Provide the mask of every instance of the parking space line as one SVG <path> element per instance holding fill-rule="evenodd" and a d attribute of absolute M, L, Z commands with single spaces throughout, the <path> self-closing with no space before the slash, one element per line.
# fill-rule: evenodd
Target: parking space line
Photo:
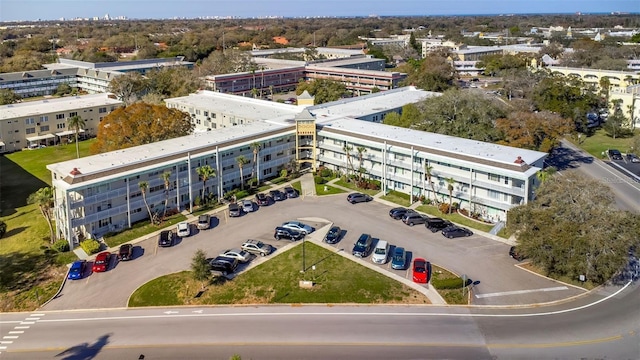
<path fill-rule="evenodd" d="M 18 326 L 14 327 L 14 329 L 28 329 L 31 327 L 29 326 Z"/>
<path fill-rule="evenodd" d="M 22 334 L 25 332 L 21 330 L 18 331 L 9 331 L 8 334 Z"/>
<path fill-rule="evenodd" d="M 32 321 L 31 321 L 21 321 L 20 324 L 23 325 L 32 325 L 36 323 Z"/>
<path fill-rule="evenodd" d="M 523 290 L 509 291 L 505 292 L 501 292 L 482 294 L 476 294 L 475 297 L 480 299 L 481 298 L 497 297 L 502 296 L 516 295 L 537 292 L 546 292 L 555 291 L 568 290 L 568 287 L 564 286 L 559 287 L 543 288 L 539 289 Z"/>

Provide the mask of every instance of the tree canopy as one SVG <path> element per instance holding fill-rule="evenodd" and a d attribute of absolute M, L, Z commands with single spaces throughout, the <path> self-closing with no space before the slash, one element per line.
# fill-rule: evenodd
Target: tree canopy
<path fill-rule="evenodd" d="M 517 244 L 519 251 L 529 257 L 534 264 L 540 267 L 549 275 L 577 279 L 581 275 L 585 275 L 588 281 L 599 284 L 611 278 L 615 273 L 627 264 L 629 248 L 640 245 L 640 240 L 637 236 L 640 232 L 640 215 L 615 209 L 614 196 L 610 189 L 601 182 L 584 176 L 575 171 L 563 172 L 562 176 L 555 175 L 548 178 L 538 188 L 535 200 L 510 210 L 508 214 L 507 229 L 517 237 Z"/>
<path fill-rule="evenodd" d="M 21 98 L 15 92 L 9 89 L 0 89 L 0 105 L 5 105 L 12 104 L 18 101 Z"/>
<path fill-rule="evenodd" d="M 455 70 L 445 54 L 435 52 L 420 60 L 411 60 L 402 66 L 398 67 L 398 71 L 407 72 L 407 77 L 403 82 L 404 85 L 413 85 L 423 90 L 440 92 L 448 89 L 454 87 L 453 83 L 457 76 Z"/>
<path fill-rule="evenodd" d="M 574 128 L 574 124 L 572 120 L 560 117 L 559 115 L 544 111 L 536 113 L 517 111 L 511 113 L 505 118 L 501 118 L 496 121 L 496 129 L 501 132 L 500 136 L 501 140 L 498 143 L 516 147 L 548 152 L 558 145 L 559 142 L 564 135 L 572 132 Z"/>
<path fill-rule="evenodd" d="M 296 95 L 302 94 L 306 90 L 315 97 L 315 105 L 338 100 L 348 94 L 346 87 L 344 84 L 334 81 L 323 79 L 318 79 L 308 82 L 300 81 L 296 89 Z"/>
<path fill-rule="evenodd" d="M 119 108 L 107 115 L 99 125 L 96 142 L 91 147 L 92 153 L 98 153 L 136 146 L 187 135 L 192 132 L 193 126 L 189 114 L 176 109 L 170 109 L 165 106 L 142 103 L 136 103 L 125 107 Z"/>

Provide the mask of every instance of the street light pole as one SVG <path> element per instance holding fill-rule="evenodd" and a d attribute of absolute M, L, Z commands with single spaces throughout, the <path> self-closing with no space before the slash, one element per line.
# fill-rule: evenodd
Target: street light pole
<path fill-rule="evenodd" d="M 304 273 L 306 269 L 305 249 L 305 237 L 303 237 L 302 248 L 302 271 L 300 272 Z"/>

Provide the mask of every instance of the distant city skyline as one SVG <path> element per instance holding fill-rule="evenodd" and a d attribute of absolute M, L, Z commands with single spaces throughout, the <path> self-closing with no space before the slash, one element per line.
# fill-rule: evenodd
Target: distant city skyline
<path fill-rule="evenodd" d="M 212 17 L 343 17 L 376 15 L 381 16 L 416 16 L 461 15 L 532 14 L 559 13 L 606 13 L 617 12 L 640 13 L 640 2 L 636 0 L 454 0 L 447 1 L 437 0 L 323 0 L 319 1 L 299 0 L 151 0 L 0 0 L 0 21 L 45 20 L 103 17 L 108 13 L 112 18 L 122 16 L 132 19 L 158 19 Z"/>

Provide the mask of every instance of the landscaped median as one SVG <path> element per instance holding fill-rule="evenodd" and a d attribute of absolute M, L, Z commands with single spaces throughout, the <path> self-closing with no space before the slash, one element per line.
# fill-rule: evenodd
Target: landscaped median
<path fill-rule="evenodd" d="M 311 242 L 307 240 L 304 247 L 306 271 L 301 274 L 303 246 L 298 245 L 280 254 L 274 254 L 272 258 L 230 280 L 219 277 L 213 278 L 199 298 L 194 297 L 201 289 L 201 283 L 193 279 L 190 270 L 160 277 L 151 281 L 137 289 L 130 298 L 128 306 L 200 305 L 209 304 L 267 304 L 300 303 L 419 304 L 430 304 L 429 299 L 421 293 L 405 285 Z M 301 288 L 299 284 L 301 280 L 311 281 L 314 285 L 310 288 Z"/>

